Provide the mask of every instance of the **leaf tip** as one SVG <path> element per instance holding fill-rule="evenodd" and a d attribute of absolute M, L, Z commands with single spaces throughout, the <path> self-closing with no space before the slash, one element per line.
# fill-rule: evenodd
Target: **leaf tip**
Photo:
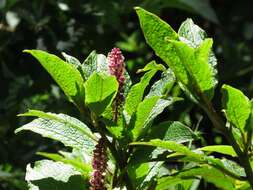
<path fill-rule="evenodd" d="M 26 49 L 21 52 L 25 53 L 31 53 L 32 50 Z"/>
<path fill-rule="evenodd" d="M 14 133 L 16 134 L 20 132 L 21 130 L 22 132 L 22 128 L 19 128 L 15 129 Z"/>
<path fill-rule="evenodd" d="M 132 146 L 137 145 L 133 142 L 128 144 L 130 146 Z"/>
<path fill-rule="evenodd" d="M 18 117 L 27 116 L 27 114 L 31 112 L 35 111 L 37 110 L 28 109 L 26 112 L 17 114 Z"/>
<path fill-rule="evenodd" d="M 136 6 L 133 8 L 137 11 L 143 9 L 141 7 L 137 6 Z"/>

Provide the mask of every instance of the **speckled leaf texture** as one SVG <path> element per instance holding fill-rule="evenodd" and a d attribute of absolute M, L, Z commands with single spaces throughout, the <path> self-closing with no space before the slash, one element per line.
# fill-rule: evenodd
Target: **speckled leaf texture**
<path fill-rule="evenodd" d="M 152 138 L 157 138 L 161 139 L 165 141 L 174 141 L 178 143 L 183 143 L 195 140 L 197 139 L 197 136 L 189 127 L 178 121 L 166 121 L 151 127 L 150 135 L 148 136 L 150 140 Z"/>
<path fill-rule="evenodd" d="M 195 97 L 197 100 L 199 97 L 202 92 L 208 99 L 212 99 L 214 92 L 214 82 L 213 75 L 211 67 L 208 63 L 209 52 L 210 52 L 213 43 L 211 39 L 206 39 L 199 47 L 195 49 L 182 42 L 178 41 L 170 41 L 173 45 L 181 62 L 184 66 L 186 71 L 187 71 L 187 75 L 189 79 L 189 83 L 185 85 L 187 85 L 187 87 Z"/>
<path fill-rule="evenodd" d="M 243 132 L 246 125 L 247 119 L 249 118 L 251 111 L 251 107 L 249 99 L 239 90 L 228 85 L 223 85 L 222 88 L 222 102 L 224 111 L 227 119 L 233 126 L 239 128 Z"/>
<path fill-rule="evenodd" d="M 82 72 L 86 80 L 95 72 L 99 73 L 102 72 L 106 73 L 108 72 L 108 68 L 107 59 L 105 55 L 101 54 L 97 54 L 96 51 L 92 51 L 82 64 L 81 66 Z"/>
<path fill-rule="evenodd" d="M 190 46 L 194 48 L 196 48 L 200 46 L 207 37 L 207 35 L 205 31 L 193 22 L 193 20 L 188 18 L 182 23 L 178 31 L 178 33 L 180 41 L 184 42 Z M 216 86 L 218 82 L 217 77 L 217 60 L 212 50 L 211 50 L 209 54 L 208 61 L 211 67 L 213 78 L 213 82 L 214 86 Z"/>
<path fill-rule="evenodd" d="M 206 39 L 197 47 L 191 47 L 186 43 L 180 40 L 180 36 L 166 23 L 154 14 L 150 13 L 145 10 L 138 7 L 136 9 L 145 38 L 148 44 L 152 47 L 155 52 L 170 68 L 174 73 L 183 90 L 190 92 L 194 99 L 200 101 L 200 96 L 205 95 L 209 100 L 213 97 L 214 89 L 216 85 L 215 74 L 212 66 L 209 62 L 210 52 L 211 54 L 212 40 L 210 39 Z"/>
<path fill-rule="evenodd" d="M 88 184 L 87 180 L 84 179 L 80 172 L 79 172 L 71 166 L 63 163 L 61 162 L 56 162 L 49 160 L 40 160 L 42 161 L 37 161 L 33 167 L 29 164 L 27 165 L 26 172 L 26 176 L 25 178 L 28 183 L 29 189 L 30 190 L 87 190 L 88 188 Z"/>
<path fill-rule="evenodd" d="M 34 56 L 47 71 L 52 77 L 64 92 L 68 98 L 79 106 L 82 106 L 84 103 L 84 98 L 85 94 L 84 87 L 84 81 L 80 73 L 75 66 L 64 61 L 58 57 L 52 54 L 39 50 L 25 50 L 24 52 L 30 53 L 30 54 Z"/>
<path fill-rule="evenodd" d="M 35 116 L 40 118 L 35 119 L 29 123 L 24 125 L 16 130 L 16 133 L 21 131 L 28 130 L 39 134 L 45 137 L 53 139 L 62 142 L 66 146 L 74 148 L 78 148 L 83 150 L 91 154 L 96 142 L 96 137 L 92 133 L 88 127 L 83 123 L 77 119 L 67 115 L 63 114 L 56 114 L 48 112 L 47 113 L 40 111 L 35 110 L 31 110 L 24 114 L 20 114 L 20 116 Z"/>
<path fill-rule="evenodd" d="M 86 96 L 85 102 L 88 107 L 95 113 L 98 115 L 102 114 L 105 110 L 112 102 L 117 93 L 118 89 L 118 83 L 115 77 L 110 75 L 108 75 L 101 73 L 93 73 L 90 77 L 86 82 L 85 84 Z"/>

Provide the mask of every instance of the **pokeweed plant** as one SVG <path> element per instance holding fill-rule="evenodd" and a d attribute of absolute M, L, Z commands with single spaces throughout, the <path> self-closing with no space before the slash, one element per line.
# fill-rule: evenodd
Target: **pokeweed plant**
<path fill-rule="evenodd" d="M 75 190 L 134 189 L 155 189 L 160 190 L 179 189 L 191 190 L 198 189 L 201 179 L 213 184 L 218 188 L 228 190 L 239 189 L 244 190 L 253 188 L 252 157 L 252 125 L 253 120 L 252 103 L 242 92 L 228 85 L 223 85 L 221 89 L 222 94 L 223 114 L 215 110 L 211 102 L 218 82 L 216 66 L 217 61 L 212 50 L 212 39 L 206 37 L 206 33 L 190 19 L 183 22 L 178 32 L 174 31 L 169 25 L 153 14 L 137 7 L 136 10 L 146 41 L 167 66 L 152 61 L 138 72 L 143 74 L 139 82 L 133 85 L 125 68 L 124 57 L 119 49 L 115 48 L 106 56 L 93 51 L 82 63 L 72 56 L 63 53 L 65 60 L 40 50 L 25 50 L 37 59 L 57 83 L 69 99 L 80 111 L 80 119 L 64 114 L 59 114 L 34 110 L 18 115 L 37 117 L 29 123 L 17 129 L 16 132 L 28 130 L 61 142 L 66 146 L 72 148 L 72 152 L 59 151 L 59 153 L 38 152 L 47 159 L 35 162 L 34 166 L 27 164 L 26 179 L 30 190 L 66 190 L 71 189 Z M 183 99 L 169 95 L 171 90 L 177 83 L 190 99 L 204 110 L 215 128 L 224 135 L 230 145 L 217 145 L 194 148 L 190 144 L 198 138 L 198 134 L 179 121 L 154 122 L 155 118 L 175 102 Z M 161 73 L 161 78 L 150 85 L 152 79 L 157 72 Z M 212 152 L 222 154 L 228 158 L 217 158 L 211 155 Z M 168 167 L 169 162 L 173 160 L 173 165 Z M 224 121 L 223 115 L 228 121 Z"/>

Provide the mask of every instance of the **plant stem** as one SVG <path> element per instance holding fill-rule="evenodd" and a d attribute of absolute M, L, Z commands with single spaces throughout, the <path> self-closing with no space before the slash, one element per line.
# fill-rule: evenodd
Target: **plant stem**
<path fill-rule="evenodd" d="M 228 141 L 232 146 L 237 154 L 238 155 L 241 166 L 244 168 L 247 178 L 247 179 L 250 184 L 252 189 L 253 189 L 253 175 L 252 168 L 250 164 L 249 159 L 248 152 L 246 152 L 242 151 L 236 140 L 233 135 L 231 130 L 228 129 L 222 119 L 217 113 L 213 107 L 211 103 L 206 101 L 206 106 L 204 107 L 203 108 L 212 122 L 215 128 L 222 132 Z"/>
<path fill-rule="evenodd" d="M 123 159 L 121 159 L 119 152 L 116 148 L 115 145 L 115 143 L 111 143 L 108 139 L 104 132 L 99 126 L 98 122 L 97 121 L 96 115 L 93 113 L 91 114 L 92 122 L 94 126 L 98 131 L 102 138 L 104 139 L 107 146 L 112 154 L 114 158 L 118 169 L 120 169 L 120 173 L 123 174 L 123 179 L 126 185 L 127 190 L 133 190 L 133 185 L 130 178 L 129 178 L 127 170 L 126 171 L 127 160 Z"/>

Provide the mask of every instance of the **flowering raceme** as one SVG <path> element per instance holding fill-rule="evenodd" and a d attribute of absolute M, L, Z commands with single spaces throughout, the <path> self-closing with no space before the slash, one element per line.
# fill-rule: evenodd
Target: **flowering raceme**
<path fill-rule="evenodd" d="M 93 158 L 92 163 L 93 171 L 92 176 L 90 180 L 90 190 L 106 190 L 105 186 L 104 185 L 105 171 L 107 167 L 107 159 L 106 148 L 105 143 L 103 138 L 100 138 L 97 145 L 96 145 L 94 150 L 93 153 Z"/>
<path fill-rule="evenodd" d="M 108 60 L 109 73 L 115 76 L 119 84 L 118 93 L 114 101 L 113 106 L 114 117 L 114 121 L 118 121 L 117 120 L 119 113 L 119 109 L 121 105 L 124 100 L 124 94 L 123 96 L 124 90 L 124 84 L 126 79 L 124 75 L 125 71 L 125 68 L 124 57 L 122 54 L 121 50 L 118 48 L 113 48 L 108 54 L 107 60 Z"/>
<path fill-rule="evenodd" d="M 125 78 L 124 74 L 125 70 L 124 56 L 122 54 L 121 50 L 118 48 L 113 48 L 108 54 L 108 58 L 107 56 L 108 61 L 108 65 L 110 74 L 115 76 L 119 84 L 119 89 L 123 88 L 124 82 L 125 82 Z"/>
<path fill-rule="evenodd" d="M 123 93 L 123 89 L 125 80 L 124 71 L 125 73 L 125 68 L 124 57 L 121 52 L 119 48 L 113 48 L 108 54 L 107 60 L 108 62 L 109 73 L 114 76 L 115 76 L 119 84 L 118 92 L 113 103 L 114 121 L 117 121 L 118 113 L 119 106 L 120 106 L 124 99 Z M 104 185 L 105 171 L 107 167 L 107 159 L 106 148 L 105 143 L 103 138 L 100 138 L 93 152 L 93 158 L 92 163 L 93 171 L 92 176 L 90 180 L 90 190 L 104 190 L 106 189 Z"/>

